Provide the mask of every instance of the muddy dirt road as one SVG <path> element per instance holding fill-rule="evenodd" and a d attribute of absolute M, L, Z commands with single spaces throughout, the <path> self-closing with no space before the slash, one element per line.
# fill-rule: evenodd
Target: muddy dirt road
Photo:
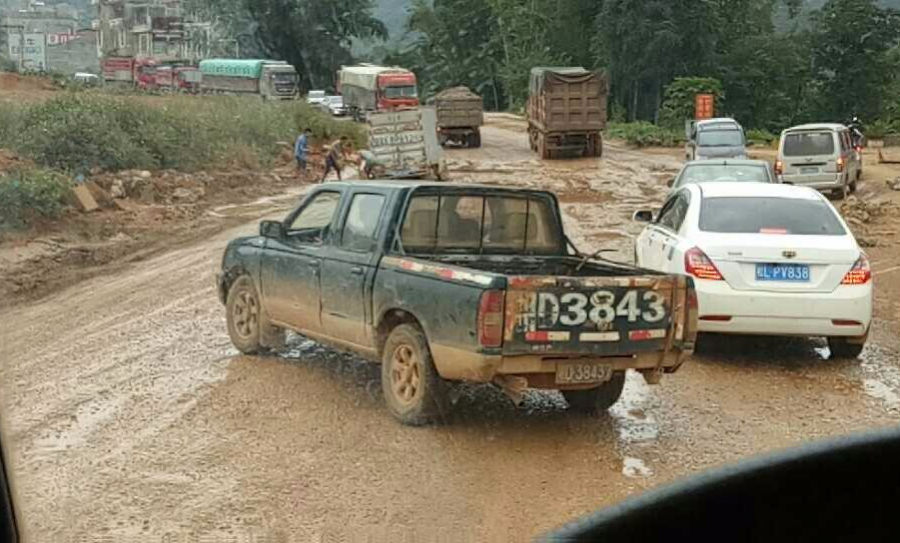
<path fill-rule="evenodd" d="M 758 339 L 715 342 L 677 374 L 652 388 L 630 375 L 623 401 L 608 414 L 594 418 L 572 415 L 556 393 L 532 393 L 520 410 L 491 387 L 463 388 L 454 418 L 447 426 L 411 430 L 394 422 L 383 408 L 377 368 L 294 337 L 283 355 L 263 358 L 238 356 L 226 337 L 224 311 L 215 298 L 214 277 L 225 242 L 236 235 L 255 231 L 255 219 L 287 205 L 284 200 L 245 209 L 249 224 L 79 284 L 35 304 L 14 307 L 0 315 L 0 403 L 26 541 L 200 541 L 495 541 L 522 541 L 570 519 L 678 477 L 754 454 L 823 437 L 894 424 L 900 419 L 900 251 L 894 242 L 869 250 L 877 267 L 878 317 L 873 338 L 861 362 L 831 362 L 823 341 Z M 521 122 L 500 115 L 485 128 L 483 150 L 450 152 L 457 179 L 545 187 L 559 192 L 575 242 L 587 249 L 615 247 L 621 259 L 631 258 L 630 236 L 639 230 L 626 219 L 636 207 L 659 203 L 677 164 L 677 158 L 610 147 L 605 158 L 541 163 L 528 152 Z M 865 183 L 859 198 L 874 197 L 883 181 Z M 891 173 L 872 170 L 870 180 Z"/>

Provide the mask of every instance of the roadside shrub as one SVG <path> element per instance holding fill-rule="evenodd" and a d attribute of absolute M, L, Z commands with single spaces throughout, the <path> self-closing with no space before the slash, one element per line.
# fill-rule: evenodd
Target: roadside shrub
<path fill-rule="evenodd" d="M 695 98 L 697 94 L 713 94 L 715 98 L 715 108 L 717 113 L 723 110 L 725 96 L 721 81 L 713 78 L 689 77 L 677 78 L 665 88 L 664 97 L 659 116 L 659 125 L 675 129 L 683 129 L 685 121 L 694 118 L 695 108 Z"/>
<path fill-rule="evenodd" d="M 27 168 L 0 174 L 0 230 L 27 226 L 31 220 L 38 216 L 51 218 L 56 217 L 68 202 L 71 183 L 66 176 L 50 170 L 37 168 Z"/>
<path fill-rule="evenodd" d="M 684 132 L 674 129 L 661 127 L 648 122 L 641 121 L 632 123 L 609 123 L 607 130 L 607 136 L 614 139 L 622 139 L 631 145 L 639 147 L 659 146 L 666 147 L 676 147 L 684 144 Z"/>
<path fill-rule="evenodd" d="M 865 128 L 865 132 L 868 139 L 883 139 L 885 135 L 892 134 L 896 134 L 900 133 L 900 122 L 892 123 L 886 120 L 878 120 L 868 124 Z"/>
<path fill-rule="evenodd" d="M 752 129 L 747 131 L 747 139 L 757 144 L 762 144 L 768 146 L 779 139 L 780 137 L 767 130 Z"/>
<path fill-rule="evenodd" d="M 311 127 L 318 138 L 324 139 L 348 135 L 357 146 L 365 144 L 364 131 L 355 123 L 339 122 L 302 102 L 264 103 L 257 98 L 243 97 L 137 96 L 116 96 L 101 92 L 65 93 L 57 98 L 16 111 L 14 106 L 0 106 L 0 121 L 9 120 L 10 126 L 0 129 L 0 146 L 8 147 L 42 165 L 74 172 L 85 172 L 96 167 L 106 170 L 167 168 L 189 171 L 230 165 L 235 148 L 241 150 L 241 163 L 270 165 L 286 146 L 292 144 L 301 127 Z"/>

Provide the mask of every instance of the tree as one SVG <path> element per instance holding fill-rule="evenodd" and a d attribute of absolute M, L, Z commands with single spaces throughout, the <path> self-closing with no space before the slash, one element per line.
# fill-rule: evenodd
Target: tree
<path fill-rule="evenodd" d="M 209 17 L 218 36 L 214 43 L 238 41 L 244 57 L 249 53 L 274 59 L 285 60 L 295 66 L 300 77 L 301 88 L 328 88 L 333 86 L 335 74 L 342 64 L 348 64 L 353 60 L 350 51 L 352 39 L 375 38 L 383 39 L 388 36 L 384 24 L 372 16 L 372 0 L 330 0 L 326 2 L 319 0 L 189 0 L 187 10 Z"/>
<path fill-rule="evenodd" d="M 350 50 L 352 39 L 374 38 L 387 38 L 387 32 L 383 23 L 372 16 L 372 0 L 243 0 L 244 7 L 257 24 L 257 38 L 265 51 L 271 56 L 286 60 L 296 67 L 302 88 L 327 88 L 333 86 L 336 71 L 341 65 L 352 62 Z"/>
<path fill-rule="evenodd" d="M 812 34 L 814 70 L 813 77 L 823 90 L 822 103 L 822 113 L 834 120 L 843 120 L 854 113 L 872 119 L 880 115 L 887 87 L 897 69 L 896 65 L 892 66 L 889 51 L 900 41 L 900 15 L 896 11 L 880 8 L 874 0 L 829 0 L 813 17 L 813 30 Z"/>

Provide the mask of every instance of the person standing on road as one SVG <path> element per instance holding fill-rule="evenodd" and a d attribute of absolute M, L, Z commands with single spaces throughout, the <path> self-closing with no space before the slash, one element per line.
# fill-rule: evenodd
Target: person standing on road
<path fill-rule="evenodd" d="M 325 171 L 321 180 L 321 184 L 325 182 L 331 170 L 336 171 L 339 181 L 342 180 L 342 172 L 341 168 L 345 149 L 349 142 L 349 138 L 346 136 L 342 136 L 341 138 L 333 143 L 326 156 L 325 165 Z"/>
<path fill-rule="evenodd" d="M 308 143 L 312 132 L 309 128 L 306 128 L 298 137 L 295 144 L 294 154 L 297 164 L 298 169 L 301 174 L 305 174 L 307 169 L 307 159 Z"/>

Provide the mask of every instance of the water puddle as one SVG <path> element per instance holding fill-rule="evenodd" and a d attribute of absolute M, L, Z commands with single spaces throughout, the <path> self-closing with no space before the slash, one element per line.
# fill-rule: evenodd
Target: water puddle
<path fill-rule="evenodd" d="M 645 410 L 650 392 L 642 377 L 634 372 L 629 372 L 626 383 L 626 387 L 621 399 L 610 411 L 613 417 L 619 440 L 622 444 L 628 445 L 649 442 L 658 438 L 660 432 L 657 422 L 653 416 Z"/>

